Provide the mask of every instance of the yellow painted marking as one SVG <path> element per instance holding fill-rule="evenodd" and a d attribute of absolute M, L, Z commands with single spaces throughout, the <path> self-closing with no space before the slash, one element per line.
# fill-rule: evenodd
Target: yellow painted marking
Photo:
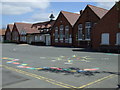
<path fill-rule="evenodd" d="M 2 59 L 9 59 L 7 57 L 3 57 Z"/>
<path fill-rule="evenodd" d="M 85 85 L 78 87 L 79 88 L 84 88 L 91 85 L 102 81 L 106 79 L 111 78 L 114 76 L 118 76 L 116 75 L 112 75 L 114 74 L 107 76 L 97 80 L 93 82 L 91 82 Z"/>
<path fill-rule="evenodd" d="M 17 69 L 3 65 L 5 66 L 2 66 L 10 70 L 15 71 L 19 73 L 21 73 L 25 75 L 30 76 L 35 78 L 40 79 L 45 81 L 48 80 L 47 83 L 49 81 L 51 83 L 55 85 L 56 85 L 66 88 L 77 88 L 77 87 L 70 85 L 60 82 L 56 81 L 52 79 L 51 79 L 41 76 L 31 73 Z"/>
<path fill-rule="evenodd" d="M 24 46 L 29 44 L 19 44 L 21 45 L 17 45 L 20 46 Z"/>
<path fill-rule="evenodd" d="M 95 84 L 107 79 L 112 78 L 115 76 L 116 76 L 118 75 L 113 75 L 113 74 L 102 78 L 95 81 L 89 83 L 85 85 L 78 87 L 67 84 L 53 80 L 54 79 L 45 78 L 47 77 L 40 76 L 36 74 L 31 73 L 18 69 L 14 69 L 16 68 L 9 67 L 5 65 L 0 65 L 0 68 L 2 66 L 6 68 L 7 69 L 18 72 L 19 73 L 29 76 L 42 80 L 43 80 L 52 84 L 60 86 L 65 88 L 69 88 L 73 89 L 74 88 L 79 89 L 80 88 L 84 88 L 93 84 Z"/>

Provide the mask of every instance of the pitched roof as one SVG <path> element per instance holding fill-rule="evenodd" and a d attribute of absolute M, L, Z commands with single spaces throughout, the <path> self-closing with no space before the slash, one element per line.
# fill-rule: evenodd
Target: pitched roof
<path fill-rule="evenodd" d="M 37 29 L 41 28 L 39 29 L 48 28 L 49 28 L 53 26 L 55 22 L 55 20 L 50 20 L 52 21 L 41 22 L 33 24 L 32 27 L 37 26 L 38 28 Z"/>
<path fill-rule="evenodd" d="M 66 17 L 66 18 L 72 26 L 74 25 L 78 18 L 79 18 L 80 14 L 74 13 L 63 11 L 60 12 Z"/>
<path fill-rule="evenodd" d="M 19 32 L 19 33 L 23 30 L 27 31 L 26 32 L 26 33 L 30 33 L 30 34 L 34 33 L 38 33 L 40 32 L 36 29 L 30 27 L 32 27 L 32 24 L 28 23 L 15 23 L 16 26 Z"/>
<path fill-rule="evenodd" d="M 105 9 L 91 5 L 87 5 L 88 7 L 92 9 L 95 14 L 100 18 L 102 18 L 108 11 L 109 10 Z"/>
<path fill-rule="evenodd" d="M 5 35 L 5 31 L 7 30 L 3 29 L 0 29 L 0 35 Z"/>
<path fill-rule="evenodd" d="M 12 30 L 14 25 L 12 24 L 8 24 L 8 26 L 10 30 L 11 32 Z"/>

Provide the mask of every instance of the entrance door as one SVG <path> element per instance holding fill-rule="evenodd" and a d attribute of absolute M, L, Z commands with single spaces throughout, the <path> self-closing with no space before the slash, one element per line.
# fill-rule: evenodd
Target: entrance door
<path fill-rule="evenodd" d="M 51 42 L 50 35 L 46 35 L 46 45 L 51 45 Z"/>

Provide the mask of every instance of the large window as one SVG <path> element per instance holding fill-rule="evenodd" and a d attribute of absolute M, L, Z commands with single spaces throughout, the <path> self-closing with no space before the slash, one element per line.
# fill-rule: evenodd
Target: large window
<path fill-rule="evenodd" d="M 62 24 L 60 27 L 60 40 L 63 40 L 63 30 L 64 28 Z"/>
<path fill-rule="evenodd" d="M 58 27 L 55 27 L 55 42 L 58 42 Z"/>
<path fill-rule="evenodd" d="M 101 44 L 104 45 L 109 45 L 109 33 L 103 33 L 101 36 Z"/>
<path fill-rule="evenodd" d="M 69 26 L 66 26 L 65 29 L 65 43 L 68 43 L 69 41 Z"/>
<path fill-rule="evenodd" d="M 91 25 L 91 22 L 86 22 L 85 25 L 86 34 L 85 38 L 86 40 L 90 40 L 91 27 L 92 23 Z"/>
<path fill-rule="evenodd" d="M 69 42 L 70 43 L 72 43 L 72 35 L 70 33 Z"/>
<path fill-rule="evenodd" d="M 21 36 L 20 39 L 20 41 L 24 41 L 25 43 L 26 39 L 26 36 Z"/>
<path fill-rule="evenodd" d="M 83 30 L 82 25 L 83 24 L 79 24 L 78 27 L 78 40 L 82 40 L 82 28 Z"/>
<path fill-rule="evenodd" d="M 120 33 L 117 33 L 116 36 L 116 44 L 119 45 L 120 45 Z"/>
<path fill-rule="evenodd" d="M 62 24 L 60 27 L 60 40 L 63 41 L 63 35 L 64 37 L 63 32 L 64 28 Z"/>

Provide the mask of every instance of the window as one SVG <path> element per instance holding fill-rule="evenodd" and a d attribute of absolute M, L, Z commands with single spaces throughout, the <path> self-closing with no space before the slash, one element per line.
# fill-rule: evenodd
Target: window
<path fill-rule="evenodd" d="M 72 43 L 72 35 L 70 33 L 69 43 Z"/>
<path fill-rule="evenodd" d="M 24 41 L 26 41 L 26 36 L 24 36 Z"/>
<path fill-rule="evenodd" d="M 58 42 L 58 27 L 55 27 L 55 42 Z"/>
<path fill-rule="evenodd" d="M 36 35 L 35 37 L 35 41 L 37 41 L 38 40 Z"/>
<path fill-rule="evenodd" d="M 65 43 L 68 43 L 69 41 L 69 26 L 66 26 L 65 29 Z"/>
<path fill-rule="evenodd" d="M 79 24 L 78 27 L 78 40 L 82 40 L 82 24 Z"/>
<path fill-rule="evenodd" d="M 91 28 L 91 22 L 86 22 L 85 27 L 86 33 L 86 37 L 85 35 L 86 40 L 90 40 L 90 36 Z"/>
<path fill-rule="evenodd" d="M 101 44 L 105 45 L 109 45 L 109 33 L 103 33 L 101 36 Z"/>
<path fill-rule="evenodd" d="M 64 28 L 62 24 L 60 27 L 60 40 L 63 41 L 63 35 L 64 37 L 63 32 Z"/>
<path fill-rule="evenodd" d="M 119 45 L 120 45 L 120 33 L 117 33 L 116 36 L 116 44 Z"/>
<path fill-rule="evenodd" d="M 26 31 L 25 30 L 21 30 L 20 34 L 22 35 L 26 35 Z"/>
<path fill-rule="evenodd" d="M 21 36 L 20 39 L 22 41 L 26 41 L 26 36 Z"/>
<path fill-rule="evenodd" d="M 40 42 L 42 40 L 42 36 L 40 36 Z"/>

